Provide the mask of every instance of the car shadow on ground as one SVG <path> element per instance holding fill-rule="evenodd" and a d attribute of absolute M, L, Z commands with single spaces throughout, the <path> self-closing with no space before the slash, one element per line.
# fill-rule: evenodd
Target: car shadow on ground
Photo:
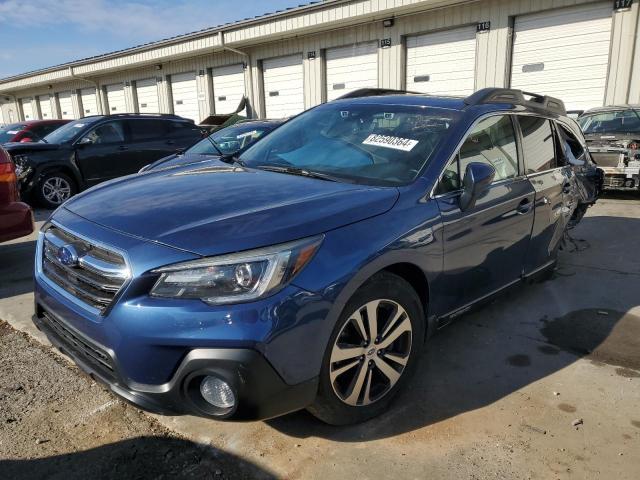
<path fill-rule="evenodd" d="M 274 479 L 276 475 L 243 459 L 231 454 L 186 440 L 176 438 L 144 436 L 109 444 L 84 451 L 63 454 L 42 458 L 19 460 L 0 460 L 0 477 L 15 480 L 27 480 L 47 478 L 65 480 L 98 478 L 103 479 L 185 478 L 228 479 Z"/>
<path fill-rule="evenodd" d="M 36 240 L 25 239 L 27 240 L 0 245 L 0 299 L 12 297 L 33 291 L 33 274 Z"/>
<path fill-rule="evenodd" d="M 581 266 L 582 258 L 587 264 L 590 256 L 599 252 L 593 246 L 607 250 L 602 244 L 618 230 L 629 248 L 640 236 L 640 220 L 614 217 L 587 217 L 574 234 L 574 242 L 570 251 L 562 252 L 560 266 L 551 280 L 533 285 L 524 284 L 511 290 L 488 305 L 464 316 L 434 336 L 427 344 L 414 377 L 406 389 L 399 394 L 389 411 L 379 417 L 359 425 L 344 427 L 332 427 L 321 423 L 304 410 L 268 421 L 269 425 L 279 431 L 297 438 L 320 437 L 343 442 L 357 442 L 390 437 L 413 431 L 458 415 L 487 406 L 571 365 L 580 358 L 586 358 L 598 365 L 608 364 L 616 367 L 615 373 L 622 377 L 640 377 L 640 317 L 627 312 L 640 304 L 636 288 L 640 281 L 640 269 L 635 276 L 635 283 L 630 282 L 629 276 L 616 270 L 606 271 Z M 614 251 L 602 251 L 603 257 L 615 259 Z M 586 249 L 574 249 L 573 245 L 580 247 L 584 243 Z M 602 288 L 603 283 L 608 285 L 605 292 Z"/>

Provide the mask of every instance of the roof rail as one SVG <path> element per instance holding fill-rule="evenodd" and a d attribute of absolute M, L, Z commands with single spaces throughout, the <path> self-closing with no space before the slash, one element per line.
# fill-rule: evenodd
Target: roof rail
<path fill-rule="evenodd" d="M 467 97 L 464 101 L 467 105 L 474 105 L 496 103 L 505 103 L 530 107 L 547 110 L 559 115 L 566 115 L 566 109 L 563 101 L 553 97 L 522 91 L 517 89 L 495 88 L 484 88 Z M 530 100 L 524 97 L 530 97 Z"/>
<path fill-rule="evenodd" d="M 389 95 L 396 94 L 414 94 L 419 93 L 404 90 L 400 90 L 381 88 L 362 88 L 345 94 L 337 98 L 337 100 L 345 99 L 366 97 L 375 96 Z"/>

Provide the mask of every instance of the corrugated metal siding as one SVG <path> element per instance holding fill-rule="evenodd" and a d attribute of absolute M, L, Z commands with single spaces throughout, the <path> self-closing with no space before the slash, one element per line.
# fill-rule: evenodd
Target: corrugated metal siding
<path fill-rule="evenodd" d="M 225 44 L 249 53 L 249 58 L 221 50 L 220 35 L 210 34 L 198 39 L 190 39 L 159 47 L 93 62 L 73 68 L 76 75 L 94 76 L 101 86 L 121 82 L 129 82 L 154 76 L 159 77 L 159 104 L 162 112 L 171 112 L 171 97 L 167 83 L 167 76 L 190 71 L 206 72 L 198 77 L 198 101 L 201 114 L 207 114 L 213 104 L 209 75 L 212 67 L 248 62 L 249 66 L 245 71 L 245 85 L 255 112 L 263 111 L 261 60 L 303 52 L 304 100 L 307 108 L 325 100 L 325 84 L 324 51 L 329 48 L 387 38 L 391 40 L 391 47 L 379 49 L 379 87 L 404 88 L 406 73 L 405 43 L 408 36 L 474 24 L 480 21 L 491 21 L 491 31 L 477 35 L 476 88 L 508 85 L 510 76 L 509 56 L 513 18 L 518 15 L 594 2 L 590 0 L 480 0 L 470 2 L 434 0 L 355 0 L 350 2 L 329 2 L 296 12 L 224 30 Z M 634 2 L 631 10 L 613 14 L 612 50 L 607 87 L 607 101 L 640 100 L 640 48 L 634 49 L 634 42 L 638 44 L 638 2 Z M 53 84 L 53 93 L 71 89 L 88 88 L 88 82 L 69 79 L 69 69 L 60 69 L 1 84 L 0 91 L 40 83 L 42 87 L 21 89 L 17 97 L 51 93 L 45 85 Z M 396 19 L 393 28 L 383 28 L 381 20 L 393 15 Z M 133 109 L 134 97 L 130 86 L 127 90 L 127 100 Z M 308 52 L 315 52 L 315 58 L 309 58 Z M 156 69 L 155 64 L 162 65 L 161 71 Z"/>

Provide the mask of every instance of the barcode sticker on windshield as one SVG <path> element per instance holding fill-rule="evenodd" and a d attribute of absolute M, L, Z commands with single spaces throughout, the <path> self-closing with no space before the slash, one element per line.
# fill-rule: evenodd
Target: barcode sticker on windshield
<path fill-rule="evenodd" d="M 412 150 L 419 142 L 418 140 L 407 139 L 399 137 L 390 136 L 375 134 L 370 134 L 362 143 L 366 145 L 371 145 L 375 146 L 400 150 L 408 152 Z"/>

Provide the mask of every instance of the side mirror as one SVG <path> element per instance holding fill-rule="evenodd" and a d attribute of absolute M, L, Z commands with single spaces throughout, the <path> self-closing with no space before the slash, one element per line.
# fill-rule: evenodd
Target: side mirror
<path fill-rule="evenodd" d="M 91 138 L 87 136 L 80 139 L 77 143 L 77 145 L 83 146 L 84 145 L 94 144 Z"/>
<path fill-rule="evenodd" d="M 463 181 L 463 191 L 459 200 L 460 210 L 465 211 L 474 207 L 476 202 L 487 189 L 492 182 L 495 176 L 495 169 L 491 166 L 483 163 L 473 162 L 467 165 Z"/>

